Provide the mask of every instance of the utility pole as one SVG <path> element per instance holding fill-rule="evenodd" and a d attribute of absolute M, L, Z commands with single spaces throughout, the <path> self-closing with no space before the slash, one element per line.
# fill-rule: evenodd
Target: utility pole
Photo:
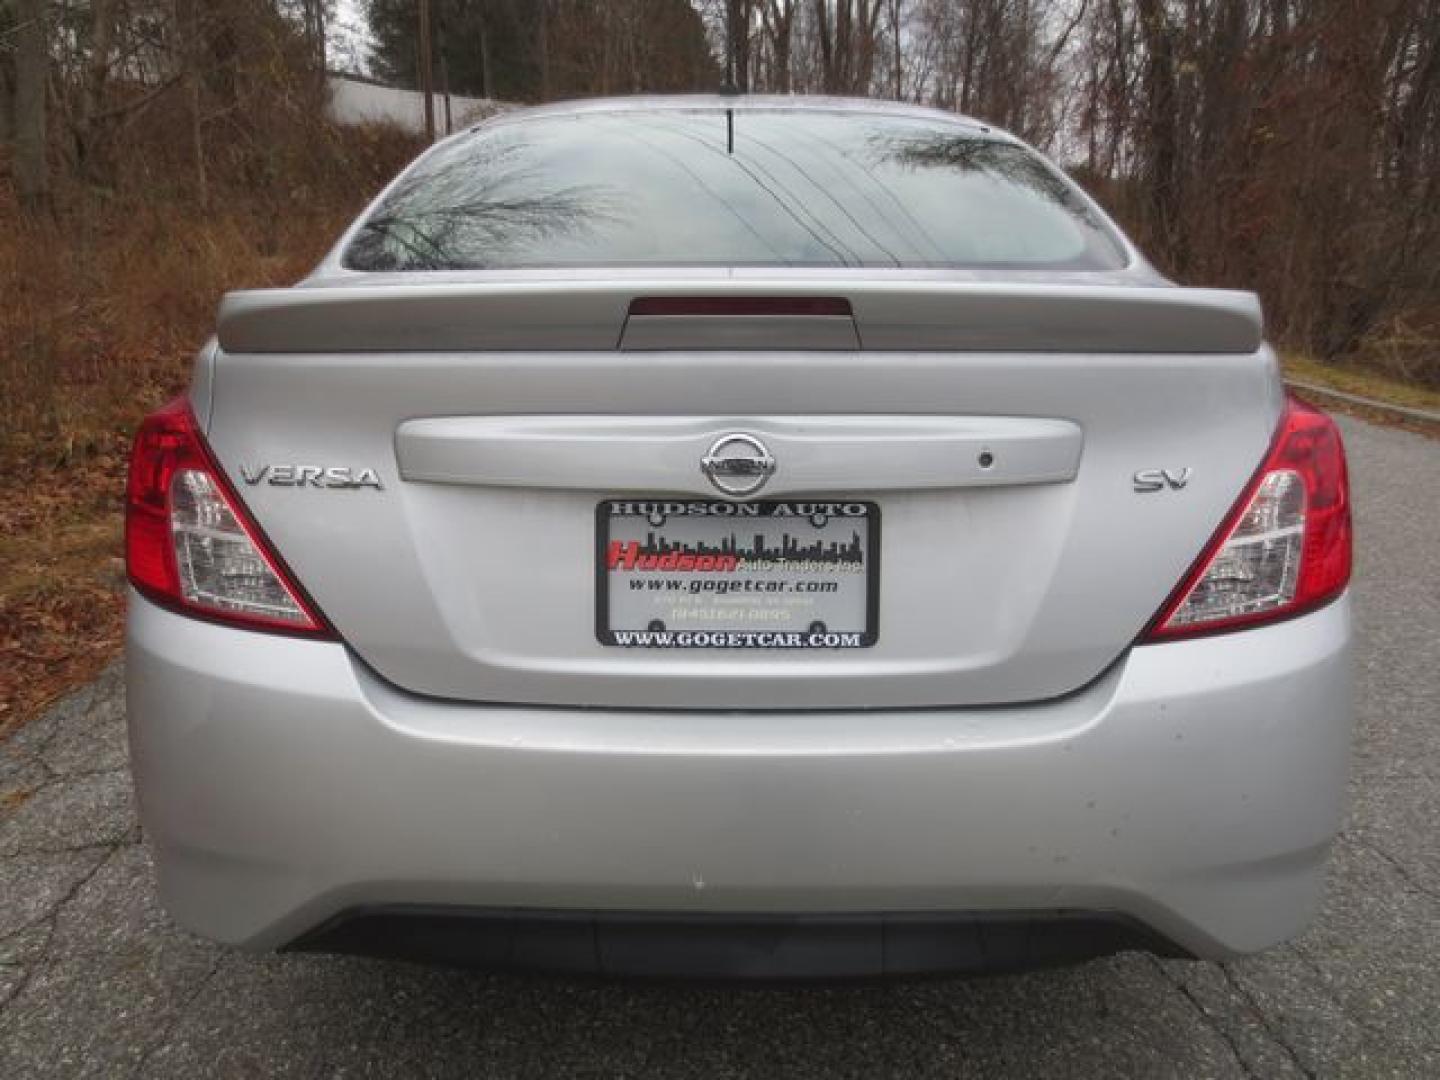
<path fill-rule="evenodd" d="M 420 86 L 424 99 L 424 111 L 426 136 L 427 142 L 433 143 L 435 139 L 435 121 L 433 95 L 433 73 L 431 39 L 430 0 L 418 0 L 419 10 L 419 46 Z"/>

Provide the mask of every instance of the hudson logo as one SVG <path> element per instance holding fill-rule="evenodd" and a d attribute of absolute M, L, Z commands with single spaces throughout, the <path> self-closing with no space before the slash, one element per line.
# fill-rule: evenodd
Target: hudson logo
<path fill-rule="evenodd" d="M 343 466 L 295 465 L 241 465 L 241 473 L 246 484 L 253 486 L 263 483 L 284 487 L 311 487 L 335 489 L 382 488 L 382 483 L 376 471 L 370 468 L 353 469 Z"/>
<path fill-rule="evenodd" d="M 713 571 L 728 572 L 736 570 L 740 563 L 735 554 L 699 554 L 676 549 L 661 553 L 651 551 L 642 553 L 641 545 L 635 541 L 625 543 L 617 540 L 610 543 L 606 558 L 607 570 Z"/>

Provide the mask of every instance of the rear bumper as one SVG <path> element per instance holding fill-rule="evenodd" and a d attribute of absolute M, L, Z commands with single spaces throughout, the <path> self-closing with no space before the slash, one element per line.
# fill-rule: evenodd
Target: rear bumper
<path fill-rule="evenodd" d="M 1049 924 L 1054 913 L 1115 913 L 1193 955 L 1218 958 L 1256 950 L 1296 934 L 1318 906 L 1327 847 L 1340 823 L 1351 732 L 1348 599 L 1289 623 L 1209 639 L 1137 648 L 1093 686 L 1058 702 L 990 709 L 761 713 L 595 710 L 445 703 L 409 696 L 379 681 L 342 646 L 236 631 L 176 616 L 131 595 L 127 668 L 132 755 L 144 825 L 156 856 L 162 900 L 179 922 L 202 935 L 260 950 L 316 942 L 321 926 L 358 911 L 487 918 L 499 908 L 507 927 L 551 913 L 592 928 L 643 913 L 682 925 L 795 925 L 801 916 L 873 928 L 924 915 L 949 924 L 969 912 Z"/>

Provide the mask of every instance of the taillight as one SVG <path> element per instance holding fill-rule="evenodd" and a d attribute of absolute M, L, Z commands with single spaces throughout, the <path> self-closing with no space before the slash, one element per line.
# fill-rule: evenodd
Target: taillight
<path fill-rule="evenodd" d="M 136 589 L 153 601 L 188 614 L 253 629 L 332 637 L 334 632 L 290 574 L 227 481 L 200 433 L 187 401 L 181 397 L 144 419 L 132 450 L 126 502 L 126 552 L 128 577 Z"/>
<path fill-rule="evenodd" d="M 1229 630 L 1282 619 L 1314 609 L 1339 595 L 1350 579 L 1352 542 L 1347 471 L 1340 431 L 1326 414 L 1291 397 L 1267 457 L 1217 532 L 1141 639 L 1159 641 Z"/>

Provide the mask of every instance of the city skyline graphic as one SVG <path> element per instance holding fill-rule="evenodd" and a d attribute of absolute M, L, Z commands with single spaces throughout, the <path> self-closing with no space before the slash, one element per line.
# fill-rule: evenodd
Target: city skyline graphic
<path fill-rule="evenodd" d="M 638 550 L 640 556 L 660 556 L 673 553 L 697 555 L 732 556 L 743 559 L 774 561 L 782 559 L 863 566 L 865 559 L 863 542 L 859 531 L 853 531 L 850 542 L 816 540 L 808 544 L 787 532 L 780 534 L 778 546 L 767 544 L 763 533 L 756 532 L 748 546 L 742 545 L 734 531 L 717 543 L 670 541 L 650 530 Z"/>

